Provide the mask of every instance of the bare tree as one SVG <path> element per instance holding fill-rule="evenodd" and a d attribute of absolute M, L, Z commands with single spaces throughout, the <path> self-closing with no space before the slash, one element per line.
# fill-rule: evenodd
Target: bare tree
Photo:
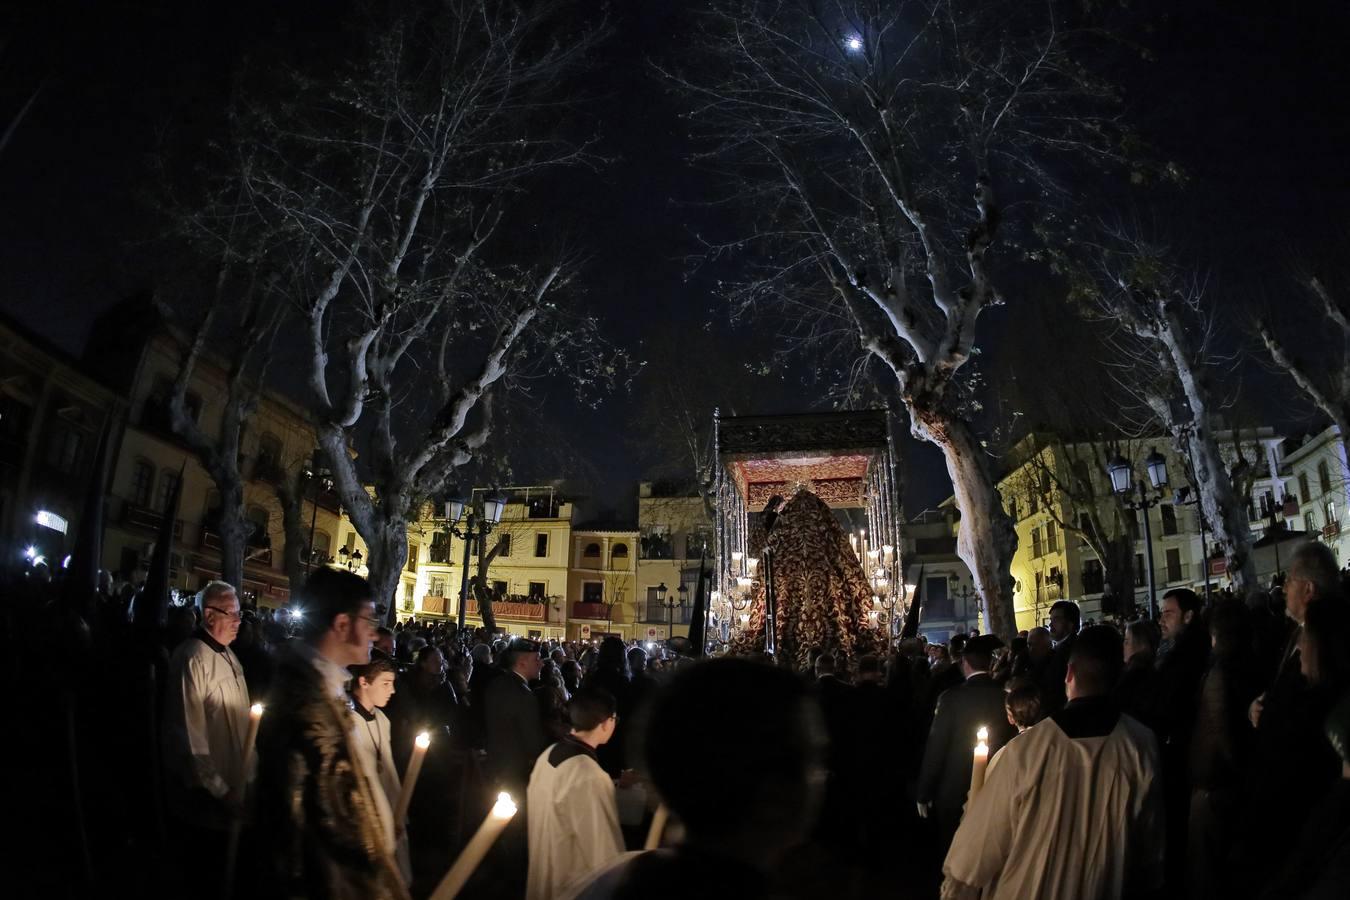
<path fill-rule="evenodd" d="M 450 0 L 446 2 L 367 6 L 370 21 L 350 57 L 331 73 L 292 72 L 283 99 L 252 109 L 253 163 L 249 171 L 249 197 L 264 218 L 285 232 L 291 279 L 286 283 L 303 320 L 305 376 L 320 442 L 343 506 L 369 547 L 371 584 L 394 616 L 393 596 L 406 558 L 408 524 L 425 500 L 439 494 L 453 473 L 483 449 L 493 432 L 492 393 L 527 388 L 545 371 L 564 374 L 581 392 L 613 380 L 621 368 L 590 317 L 581 314 L 565 289 L 579 261 L 571 254 L 549 247 L 526 222 L 510 218 L 539 173 L 590 161 L 586 143 L 566 139 L 559 129 L 569 110 L 564 87 L 598 37 L 597 29 L 567 24 L 555 3 L 521 5 L 495 0 Z"/>
<path fill-rule="evenodd" d="M 1256 586 L 1245 497 L 1235 485 L 1234 475 L 1226 464 L 1219 430 L 1225 399 L 1213 380 L 1221 361 L 1213 351 L 1214 323 L 1207 304 L 1205 279 L 1176 262 L 1170 248 L 1123 229 L 1104 229 L 1105 238 L 1088 252 L 1094 258 L 1086 278 L 1075 276 L 1074 291 L 1093 305 L 1096 315 L 1113 329 L 1110 338 L 1121 361 L 1119 383 L 1133 394 L 1155 422 L 1160 423 L 1172 439 L 1177 455 L 1194 460 L 1193 475 L 1203 513 L 1217 545 L 1222 548 L 1230 580 L 1240 592 Z M 1235 468 L 1243 462 L 1241 443 L 1234 434 Z"/>
<path fill-rule="evenodd" d="M 1337 426 L 1344 450 L 1350 460 L 1350 319 L 1339 300 L 1327 286 L 1323 279 L 1315 275 L 1305 275 L 1299 280 L 1314 300 L 1320 316 L 1329 322 L 1332 344 L 1338 348 L 1330 354 L 1319 352 L 1315 365 L 1310 365 L 1304 354 L 1281 340 L 1269 316 L 1258 319 L 1257 330 L 1268 353 L 1276 366 L 1290 377 L 1311 402 Z M 1320 339 L 1315 343 L 1320 352 L 1328 345 Z"/>
<path fill-rule="evenodd" d="M 962 517 L 957 551 L 973 574 L 990 631 L 1008 638 L 1014 629 L 1011 563 L 1017 538 L 998 493 L 962 382 L 976 348 L 976 325 L 984 312 L 1003 301 L 989 263 L 1005 212 L 999 190 L 1019 199 L 1047 200 L 1060 193 L 1048 159 L 1098 153 L 1115 124 L 1100 111 L 1105 94 L 1068 55 L 1076 35 L 1055 20 L 1056 4 L 1012 4 L 930 0 L 819 3 L 811 0 L 728 0 L 714 4 L 701 32 L 698 68 L 663 70 L 690 101 L 689 117 L 714 146 L 708 159 L 728 168 L 734 198 L 756 212 L 754 232 L 712 250 L 725 253 L 748 241 L 759 248 L 752 275 L 727 289 L 735 314 L 749 315 L 770 307 L 783 311 L 813 353 L 846 340 L 883 364 L 906 408 L 914 435 L 942 449 Z"/>

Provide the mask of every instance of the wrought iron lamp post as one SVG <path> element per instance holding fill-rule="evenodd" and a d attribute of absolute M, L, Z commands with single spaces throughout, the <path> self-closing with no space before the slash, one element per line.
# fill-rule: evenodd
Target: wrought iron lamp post
<path fill-rule="evenodd" d="M 318 499 L 320 493 L 331 491 L 334 484 L 331 471 L 326 468 L 307 467 L 304 474 L 310 488 L 312 511 L 305 570 L 307 576 L 311 568 L 315 557 L 314 540 L 317 519 Z"/>
<path fill-rule="evenodd" d="M 656 589 L 658 602 L 667 612 L 668 625 L 667 632 L 667 639 L 673 637 L 673 613 L 676 608 L 682 609 L 689 603 L 689 587 L 682 582 L 676 592 L 677 596 L 667 599 L 669 592 L 663 581 Z"/>
<path fill-rule="evenodd" d="M 1111 459 L 1107 467 L 1113 490 L 1123 497 L 1128 497 L 1133 489 L 1134 497 L 1123 501 L 1127 509 L 1142 511 L 1145 538 L 1148 610 L 1149 619 L 1156 618 L 1155 575 L 1149 510 L 1161 502 L 1164 490 L 1168 487 L 1168 476 L 1165 458 L 1153 448 L 1144 461 L 1149 480 L 1156 493 L 1150 493 L 1141 479 L 1135 479 L 1130 462 L 1119 455 Z"/>
<path fill-rule="evenodd" d="M 444 502 L 444 511 L 448 533 L 461 539 L 464 545 L 462 580 L 457 617 L 457 626 L 461 631 L 465 628 L 469 583 L 469 569 L 474 541 L 484 541 L 493 528 L 499 524 L 506 504 L 505 498 L 499 495 L 485 496 L 477 505 L 472 499 L 466 500 L 453 496 Z M 462 517 L 465 521 L 462 530 L 458 526 Z"/>

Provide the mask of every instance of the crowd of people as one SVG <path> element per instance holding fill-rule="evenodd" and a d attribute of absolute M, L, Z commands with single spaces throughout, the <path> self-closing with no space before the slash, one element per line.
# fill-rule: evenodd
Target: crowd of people
<path fill-rule="evenodd" d="M 1162 597 L 1156 620 L 1084 626 L 1072 601 L 1054 603 L 1047 622 L 1004 645 L 992 635 L 956 635 L 941 645 L 916 637 L 896 641 L 889 656 L 840 657 L 824 646 L 812 651 L 810 672 L 791 671 L 767 656 L 701 658 L 610 636 L 596 641 L 540 641 L 413 619 L 387 628 L 364 579 L 337 569 L 316 570 L 303 592 L 303 616 L 242 608 L 234 586 L 213 581 L 153 634 L 126 625 L 119 656 L 77 626 L 71 646 L 96 660 L 70 678 L 62 696 L 78 697 L 101 672 L 127 706 L 96 710 L 92 726 L 66 718 L 72 747 L 92 733 L 104 742 L 75 806 L 94 842 L 153 847 L 154 875 L 123 867 L 145 896 L 428 897 L 503 790 L 519 809 L 462 896 L 552 898 L 888 896 L 911 897 L 1341 897 L 1350 878 L 1350 606 L 1335 559 L 1323 545 L 1300 548 L 1281 586 L 1245 600 L 1173 590 Z M 155 731 L 153 753 L 118 753 L 146 742 L 102 730 L 129 710 L 144 710 Z M 399 802 L 417 736 L 430 737 L 407 810 Z M 161 672 L 142 683 L 134 658 Z M 642 850 L 653 832 L 661 849 Z"/>

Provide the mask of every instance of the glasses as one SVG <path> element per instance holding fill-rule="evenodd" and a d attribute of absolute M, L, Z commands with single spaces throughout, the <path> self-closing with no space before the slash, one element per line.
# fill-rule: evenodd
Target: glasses
<path fill-rule="evenodd" d="M 374 616 L 358 616 L 357 618 L 363 620 L 373 629 L 378 629 L 380 626 L 380 620 Z"/>
<path fill-rule="evenodd" d="M 207 605 L 205 609 L 214 611 L 233 620 L 242 620 L 242 611 L 231 611 L 223 608 Z"/>

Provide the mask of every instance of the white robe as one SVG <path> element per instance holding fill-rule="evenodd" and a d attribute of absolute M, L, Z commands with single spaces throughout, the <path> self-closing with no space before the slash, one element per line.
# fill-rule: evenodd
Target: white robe
<path fill-rule="evenodd" d="M 220 800 L 244 787 L 243 757 L 249 724 L 250 700 L 242 666 L 228 646 L 218 650 L 196 635 L 176 647 L 170 661 L 163 750 L 171 805 L 183 816 L 199 820 L 203 810 L 191 803 L 190 792 L 201 787 Z M 198 825 L 224 827 L 224 821 L 196 821 Z"/>
<path fill-rule="evenodd" d="M 592 756 L 585 752 L 572 754 L 555 766 L 550 758 L 555 749 L 565 744 L 555 744 L 546 749 L 537 759 L 528 784 L 526 809 L 529 845 L 529 858 L 526 900 L 562 900 L 575 894 L 597 870 L 612 863 L 624 853 L 625 847 L 619 821 L 614 784 Z"/>
<path fill-rule="evenodd" d="M 944 863 L 943 898 L 981 897 L 990 900 L 1034 897 L 1038 900 L 1112 900 L 1162 885 L 1163 819 L 1157 743 L 1152 731 L 1124 714 L 1106 736 L 1072 739 L 1050 718 L 1027 730 L 1003 749 L 997 766 L 990 766 L 984 788 L 968 806 Z"/>
<path fill-rule="evenodd" d="M 373 791 L 381 819 L 385 826 L 388 849 L 394 856 L 406 885 L 410 885 L 412 877 L 406 821 L 397 824 L 402 831 L 401 837 L 397 836 L 393 810 L 401 793 L 401 782 L 392 757 L 390 722 L 382 710 L 376 708 L 373 720 L 367 720 L 356 710 L 351 710 L 354 726 L 353 741 L 367 777 L 373 785 L 377 785 L 382 789 Z"/>

